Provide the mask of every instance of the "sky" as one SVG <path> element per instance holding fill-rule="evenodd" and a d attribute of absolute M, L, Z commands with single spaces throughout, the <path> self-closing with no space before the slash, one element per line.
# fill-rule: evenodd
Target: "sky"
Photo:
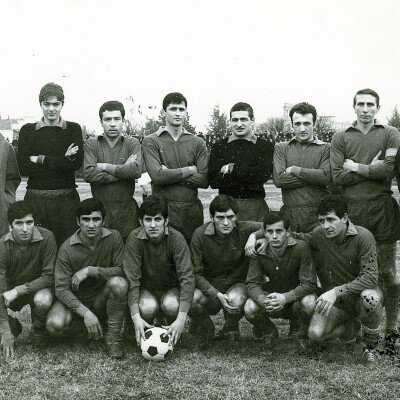
<path fill-rule="evenodd" d="M 314 105 L 320 115 L 334 115 L 339 123 L 355 119 L 351 101 L 356 91 L 368 87 L 377 91 L 381 98 L 381 109 L 378 118 L 385 123 L 395 106 L 400 106 L 400 2 L 396 0 L 337 0 L 333 1 L 313 0 L 173 0 L 95 0 L 58 0 L 53 2 L 38 0 L 0 0 L 1 14 L 0 35 L 1 61 L 0 88 L 0 114 L 2 118 L 28 116 L 41 118 L 38 96 L 40 89 L 45 83 L 53 81 L 64 87 L 65 103 L 62 113 L 64 119 L 75 121 L 92 130 L 101 131 L 97 109 L 107 100 L 120 100 L 128 107 L 127 96 L 133 96 L 135 108 L 139 105 L 151 115 L 160 110 L 163 97 L 169 92 L 176 91 L 183 93 L 187 99 L 191 123 L 204 133 L 214 106 L 218 104 L 223 112 L 228 113 L 232 105 L 240 101 L 250 103 L 254 109 L 256 122 L 263 122 L 269 117 L 282 117 L 284 103 L 308 102 Z M 157 106 L 153 112 L 148 106 Z"/>

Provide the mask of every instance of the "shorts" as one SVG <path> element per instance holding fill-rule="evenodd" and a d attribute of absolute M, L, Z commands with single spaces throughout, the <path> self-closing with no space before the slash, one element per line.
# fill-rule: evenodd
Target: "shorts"
<path fill-rule="evenodd" d="M 136 200 L 133 198 L 127 201 L 109 202 L 103 204 L 106 210 L 105 226 L 112 229 L 116 229 L 121 235 L 124 241 L 125 241 L 130 232 L 140 226 L 139 219 L 139 209 Z"/>
<path fill-rule="evenodd" d="M 269 208 L 264 198 L 250 198 L 246 199 L 240 198 L 234 198 L 238 205 L 238 215 L 237 217 L 238 221 L 251 221 L 262 222 L 264 218 L 269 212 Z"/>
<path fill-rule="evenodd" d="M 283 205 L 280 211 L 284 216 L 289 219 L 290 227 L 292 231 L 305 233 L 310 232 L 319 225 L 319 222 L 317 214 L 317 206 L 307 206 L 291 207 Z"/>
<path fill-rule="evenodd" d="M 200 226 L 204 224 L 203 207 L 202 202 L 198 199 L 193 202 L 187 202 L 167 201 L 168 207 L 168 216 L 169 226 L 179 231 L 185 238 L 187 242 L 191 242 L 190 241 L 195 229 Z"/>
<path fill-rule="evenodd" d="M 77 230 L 77 211 L 80 201 L 78 193 L 76 189 L 42 190 L 28 189 L 25 196 L 24 200 L 31 204 L 35 213 L 35 225 L 43 227 L 53 232 L 55 236 L 58 248 L 67 239 Z"/>
<path fill-rule="evenodd" d="M 13 301 L 11 303 L 8 308 L 9 308 L 13 311 L 20 311 L 24 306 L 29 304 L 31 308 L 32 311 L 33 307 L 33 300 L 35 293 L 32 294 L 27 294 L 19 296 Z"/>
<path fill-rule="evenodd" d="M 394 242 L 400 239 L 400 209 L 396 200 L 390 195 L 379 200 L 363 202 L 348 202 L 349 216 L 353 224 L 362 226 L 369 230 L 374 236 L 378 244 Z"/>

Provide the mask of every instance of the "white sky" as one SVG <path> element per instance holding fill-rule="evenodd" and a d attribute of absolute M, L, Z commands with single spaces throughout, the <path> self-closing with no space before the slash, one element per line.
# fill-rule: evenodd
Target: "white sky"
<path fill-rule="evenodd" d="M 0 84 L 0 115 L 18 117 L 24 115 L 41 117 L 38 99 L 39 90 L 46 82 L 55 81 L 63 86 L 66 100 L 62 114 L 64 118 L 99 131 L 98 110 L 103 101 L 115 99 L 125 102 L 125 98 L 130 95 L 145 108 L 151 105 L 161 106 L 162 99 L 170 91 L 180 91 L 187 97 L 191 122 L 203 133 L 214 105 L 219 102 L 222 111 L 227 112 L 234 103 L 244 100 L 253 106 L 257 123 L 271 116 L 281 116 L 284 102 L 307 101 L 315 105 L 320 114 L 335 115 L 337 121 L 353 121 L 352 97 L 358 89 L 369 87 L 380 93 L 382 107 L 378 117 L 384 123 L 396 104 L 400 106 L 400 21 L 400 1 L 394 0 L 301 0 L 139 0 L 59 0 L 55 1 L 27 0 L 0 0 L 1 17 L 0 30 L 1 65 Z"/>

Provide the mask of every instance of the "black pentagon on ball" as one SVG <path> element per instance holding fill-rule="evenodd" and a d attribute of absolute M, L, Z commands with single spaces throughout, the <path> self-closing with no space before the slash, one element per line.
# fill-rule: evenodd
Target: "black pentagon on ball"
<path fill-rule="evenodd" d="M 151 346 L 150 346 L 147 351 L 148 354 L 152 357 L 156 356 L 158 353 L 157 347 Z"/>
<path fill-rule="evenodd" d="M 153 333 L 152 330 L 147 330 L 145 333 L 145 338 L 148 339 L 152 336 Z"/>
<path fill-rule="evenodd" d="M 161 334 L 160 337 L 161 342 L 166 343 L 170 342 L 169 341 L 169 336 L 167 335 Z"/>

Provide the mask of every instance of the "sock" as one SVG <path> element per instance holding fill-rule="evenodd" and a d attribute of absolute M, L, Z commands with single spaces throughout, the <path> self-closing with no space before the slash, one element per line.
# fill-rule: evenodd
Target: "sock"
<path fill-rule="evenodd" d="M 108 327 L 108 334 L 107 343 L 110 344 L 114 341 L 121 339 L 121 333 L 126 310 L 127 304 L 126 302 L 118 302 L 109 298 L 107 302 Z"/>
<path fill-rule="evenodd" d="M 387 298 L 385 303 L 386 315 L 386 333 L 390 333 L 396 330 L 398 326 L 398 322 L 400 313 L 400 283 L 399 285 L 391 286 L 387 287 Z"/>
<path fill-rule="evenodd" d="M 362 325 L 362 330 L 364 342 L 368 348 L 373 349 L 377 347 L 378 343 L 380 328 L 380 324 L 377 328 L 371 329 L 373 328 L 369 328 L 364 325 Z"/>

